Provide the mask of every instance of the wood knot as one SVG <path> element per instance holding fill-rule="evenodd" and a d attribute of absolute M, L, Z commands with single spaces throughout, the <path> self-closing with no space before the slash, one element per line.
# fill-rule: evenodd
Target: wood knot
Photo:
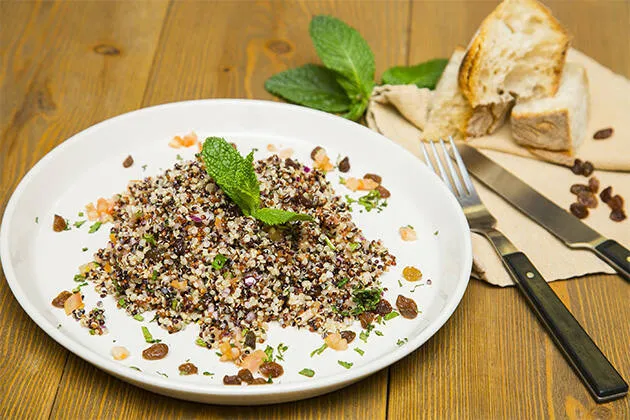
<path fill-rule="evenodd" d="M 93 51 L 98 54 L 102 55 L 111 56 L 117 56 L 121 54 L 121 50 L 116 47 L 112 45 L 104 44 L 99 44 L 93 48 Z"/>
<path fill-rule="evenodd" d="M 280 55 L 288 53 L 293 50 L 292 46 L 287 42 L 283 40 L 269 40 L 266 44 L 266 48 L 276 54 Z"/>
<path fill-rule="evenodd" d="M 612 410 L 608 407 L 604 406 L 597 406 L 590 410 L 590 416 L 594 419 L 599 419 L 604 420 L 611 419 L 615 417 Z"/>
<path fill-rule="evenodd" d="M 226 73 L 231 71 L 233 69 L 230 67 L 225 67 L 221 70 Z"/>

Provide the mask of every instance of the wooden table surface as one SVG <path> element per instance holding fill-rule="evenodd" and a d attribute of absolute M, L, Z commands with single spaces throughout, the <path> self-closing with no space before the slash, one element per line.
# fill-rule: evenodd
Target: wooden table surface
<path fill-rule="evenodd" d="M 455 45 L 466 45 L 483 17 L 495 7 L 497 1 L 244 1 L 192 2 L 158 0 L 152 1 L 36 2 L 0 1 L 0 213 L 20 179 L 42 156 L 70 136 L 104 119 L 146 106 L 189 99 L 229 97 L 271 99 L 262 84 L 274 72 L 317 60 L 306 30 L 313 14 L 334 14 L 362 32 L 375 53 L 378 76 L 391 65 L 413 64 L 435 57 L 449 57 Z M 596 405 L 514 288 L 501 289 L 472 281 L 458 309 L 442 329 L 421 348 L 403 360 L 342 391 L 300 402 L 260 407 L 222 407 L 191 403 L 159 396 L 127 384 L 104 373 L 65 350 L 45 334 L 24 314 L 0 273 L 0 418 L 251 418 L 497 418 L 630 418 L 629 398 L 602 405 Z M 630 286 L 617 276 L 591 276 L 577 280 L 556 282 L 552 287 L 626 379 L 630 380 Z M 630 1 L 571 1 L 547 1 L 574 36 L 572 44 L 619 73 L 630 76 Z"/>

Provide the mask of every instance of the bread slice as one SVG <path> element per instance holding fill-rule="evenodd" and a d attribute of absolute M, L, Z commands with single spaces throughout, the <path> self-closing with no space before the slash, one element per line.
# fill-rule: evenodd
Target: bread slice
<path fill-rule="evenodd" d="M 460 65 L 465 53 L 464 48 L 458 47 L 452 55 L 438 83 L 434 92 L 428 117 L 423 133 L 423 138 L 428 140 L 433 139 L 446 138 L 450 135 L 462 139 L 470 136 L 475 137 L 494 132 L 498 128 L 504 123 L 513 103 L 491 104 L 473 109 L 459 89 L 457 78 Z"/>
<path fill-rule="evenodd" d="M 514 97 L 523 99 L 553 96 L 558 88 L 569 44 L 569 37 L 566 31 L 545 6 L 535 0 L 505 0 L 489 15 L 485 18 L 469 46 L 459 72 L 459 85 L 462 92 L 473 107 L 495 103 L 503 103 L 511 101 Z"/>
<path fill-rule="evenodd" d="M 441 76 L 439 81 L 435 89 L 428 118 L 423 134 L 423 138 L 429 140 L 433 139 L 446 138 L 451 135 L 455 137 L 462 138 L 465 132 L 468 119 L 472 114 L 472 109 L 466 99 L 459 90 L 457 81 L 457 77 L 460 65 L 465 53 L 464 47 L 457 47 L 451 57 Z"/>
<path fill-rule="evenodd" d="M 520 145 L 556 151 L 572 151 L 578 148 L 585 137 L 589 115 L 589 102 L 588 79 L 584 67 L 575 63 L 567 63 L 562 76 L 559 89 L 555 96 L 541 99 L 535 99 L 517 103 L 512 110 L 511 116 L 512 132 L 514 138 Z"/>

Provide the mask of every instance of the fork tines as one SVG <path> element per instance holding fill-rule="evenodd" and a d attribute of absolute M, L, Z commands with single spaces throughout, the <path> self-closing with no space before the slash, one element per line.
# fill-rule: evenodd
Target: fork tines
<path fill-rule="evenodd" d="M 459 169 L 459 173 L 452 163 L 445 142 L 440 138 L 438 147 L 436 147 L 436 142 L 432 140 L 428 140 L 431 151 L 429 152 L 425 142 L 421 142 L 424 156 L 426 163 L 435 173 L 439 175 L 451 191 L 458 197 L 464 197 L 468 195 L 477 195 L 469 174 L 451 136 L 449 136 L 449 141 L 451 148 L 451 153 L 454 157 L 457 163 Z M 443 163 L 444 161 L 449 172 L 447 172 Z M 434 161 L 437 166 L 437 171 L 434 163 Z M 462 179 L 466 189 L 462 184 Z M 434 157 L 431 160 L 430 156 Z"/>

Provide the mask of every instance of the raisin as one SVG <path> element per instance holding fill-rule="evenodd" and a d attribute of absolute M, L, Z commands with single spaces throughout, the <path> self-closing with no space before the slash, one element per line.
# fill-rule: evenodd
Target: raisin
<path fill-rule="evenodd" d="M 624 211 L 621 209 L 615 209 L 611 211 L 610 215 L 610 219 L 616 222 L 620 222 L 626 219 L 626 215 Z"/>
<path fill-rule="evenodd" d="M 582 204 L 588 208 L 592 209 L 597 207 L 598 203 L 596 196 L 591 192 L 582 192 L 577 195 L 578 203 Z"/>
<path fill-rule="evenodd" d="M 238 371 L 238 375 L 237 375 L 241 380 L 242 381 L 247 383 L 248 384 L 252 383 L 254 380 L 253 376 L 250 370 L 248 369 L 242 369 Z"/>
<path fill-rule="evenodd" d="M 609 186 L 602 190 L 600 194 L 600 198 L 603 202 L 608 203 L 610 200 L 612 196 L 612 186 Z"/>
<path fill-rule="evenodd" d="M 369 325 L 373 322 L 374 318 L 374 314 L 366 312 L 364 312 L 359 315 L 359 319 L 362 327 L 363 329 L 367 329 Z"/>
<path fill-rule="evenodd" d="M 591 192 L 595 194 L 599 191 L 600 183 L 597 177 L 591 177 L 588 182 L 588 185 Z"/>
<path fill-rule="evenodd" d="M 356 333 L 352 331 L 348 330 L 346 330 L 340 332 L 340 336 L 347 341 L 348 344 L 352 342 L 355 338 L 356 337 Z"/>
<path fill-rule="evenodd" d="M 575 216 L 580 219 L 582 219 L 586 218 L 589 214 L 587 207 L 580 203 L 575 202 L 577 203 L 572 203 L 570 206 L 570 212 Z"/>
<path fill-rule="evenodd" d="M 178 367 L 180 374 L 181 375 L 189 375 L 198 374 L 198 369 L 194 364 L 190 363 L 186 363 L 182 364 Z"/>
<path fill-rule="evenodd" d="M 312 150 L 310 155 L 311 159 L 315 160 L 317 155 L 320 151 L 321 150 L 323 150 L 323 148 L 319 146 L 317 146 Z"/>
<path fill-rule="evenodd" d="M 236 375 L 225 375 L 223 378 L 223 383 L 226 385 L 240 385 L 241 383 L 241 379 Z"/>
<path fill-rule="evenodd" d="M 422 272 L 418 269 L 412 266 L 408 266 L 404 268 L 402 273 L 405 280 L 413 282 L 420 280 L 422 277 Z"/>
<path fill-rule="evenodd" d="M 167 345 L 163 343 L 157 343 L 142 351 L 142 357 L 147 360 L 156 360 L 163 359 L 167 355 L 169 350 Z"/>
<path fill-rule="evenodd" d="M 162 252 L 158 249 L 154 247 L 152 247 L 146 252 L 145 253 L 145 258 L 152 262 L 158 262 L 161 258 Z"/>
<path fill-rule="evenodd" d="M 612 136 L 613 132 L 614 132 L 613 128 L 607 128 L 599 130 L 593 135 L 593 139 L 599 140 L 606 139 Z"/>
<path fill-rule="evenodd" d="M 261 374 L 266 377 L 276 378 L 280 376 L 284 373 L 283 367 L 279 364 L 275 362 L 265 362 L 258 368 Z"/>
<path fill-rule="evenodd" d="M 128 168 L 132 166 L 134 162 L 134 160 L 132 156 L 130 155 L 129 154 L 125 160 L 124 160 L 122 164 L 124 168 Z"/>
<path fill-rule="evenodd" d="M 590 191 L 589 186 L 582 184 L 573 184 L 570 188 L 570 192 L 573 194 L 577 195 L 580 193 Z"/>
<path fill-rule="evenodd" d="M 390 303 L 385 299 L 381 299 L 377 305 L 374 311 L 378 314 L 383 316 L 388 314 L 392 311 L 392 307 Z"/>
<path fill-rule="evenodd" d="M 391 194 L 386 188 L 381 185 L 380 185 L 374 190 L 378 191 L 380 198 L 388 198 L 392 195 Z"/>
<path fill-rule="evenodd" d="M 571 168 L 572 172 L 577 175 L 579 175 L 583 173 L 583 162 L 579 159 L 576 158 L 572 167 Z"/>
<path fill-rule="evenodd" d="M 396 302 L 396 305 L 398 309 L 400 314 L 405 318 L 409 319 L 413 319 L 417 316 L 418 312 L 417 306 L 414 300 L 410 298 L 407 298 L 402 295 L 398 295 Z"/>
<path fill-rule="evenodd" d="M 261 377 L 257 377 L 259 378 L 254 378 L 254 380 L 248 385 L 264 385 L 269 383 L 268 381 Z"/>
<path fill-rule="evenodd" d="M 286 158 L 285 161 L 285 165 L 296 169 L 301 169 L 301 165 L 290 158 Z"/>
<path fill-rule="evenodd" d="M 66 220 L 62 217 L 58 215 L 55 214 L 54 217 L 53 226 L 53 230 L 56 232 L 60 232 L 66 230 L 67 226 Z"/>
<path fill-rule="evenodd" d="M 618 194 L 614 196 L 610 198 L 610 199 L 607 203 L 613 211 L 614 210 L 621 210 L 623 209 L 624 201 L 622 197 Z"/>
<path fill-rule="evenodd" d="M 183 237 L 179 237 L 181 238 L 176 239 L 174 244 L 173 246 L 173 250 L 176 255 L 181 256 L 185 254 L 186 252 L 186 245 L 185 241 Z M 145 254 L 145 255 L 149 254 L 150 250 Z"/>
<path fill-rule="evenodd" d="M 582 175 L 586 176 L 587 177 L 591 175 L 595 169 L 593 165 L 590 161 L 585 161 L 582 168 Z"/>
<path fill-rule="evenodd" d="M 382 177 L 376 174 L 368 173 L 366 174 L 365 174 L 363 178 L 365 179 L 369 179 L 374 181 L 378 184 L 381 184 L 382 180 Z"/>
<path fill-rule="evenodd" d="M 349 171 L 350 169 L 349 157 L 345 157 L 339 162 L 338 167 L 339 171 L 343 173 L 345 173 Z"/>
<path fill-rule="evenodd" d="M 56 297 L 52 300 L 52 305 L 55 307 L 60 308 L 64 308 L 64 304 L 67 299 L 73 294 L 69 292 L 64 290 Z"/>
<path fill-rule="evenodd" d="M 253 349 L 257 348 L 256 347 L 256 339 L 255 335 L 252 331 L 248 331 L 246 335 L 245 336 L 244 345 Z"/>

